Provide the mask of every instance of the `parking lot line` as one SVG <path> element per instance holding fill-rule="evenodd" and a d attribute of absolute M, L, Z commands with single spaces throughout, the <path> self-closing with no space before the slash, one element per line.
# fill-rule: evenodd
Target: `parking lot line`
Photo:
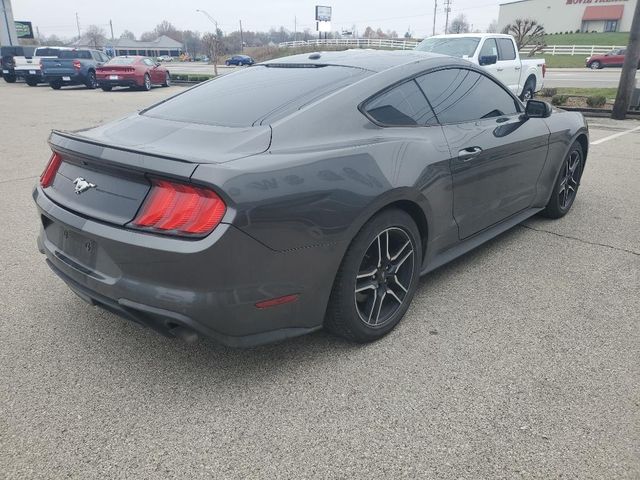
<path fill-rule="evenodd" d="M 616 133 L 598 140 L 594 141 L 589 144 L 593 145 L 598 145 L 600 144 L 614 139 L 640 130 L 640 126 L 633 128 L 625 131 Z"/>

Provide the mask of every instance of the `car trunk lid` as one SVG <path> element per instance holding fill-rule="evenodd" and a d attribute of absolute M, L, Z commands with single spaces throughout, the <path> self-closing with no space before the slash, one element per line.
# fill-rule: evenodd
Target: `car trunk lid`
<path fill-rule="evenodd" d="M 271 144 L 271 129 L 269 125 L 250 127 L 228 127 L 181 122 L 135 114 L 120 121 L 76 133 L 79 138 L 116 148 L 136 151 L 151 155 L 180 160 L 181 162 L 218 164 L 265 152 Z"/>

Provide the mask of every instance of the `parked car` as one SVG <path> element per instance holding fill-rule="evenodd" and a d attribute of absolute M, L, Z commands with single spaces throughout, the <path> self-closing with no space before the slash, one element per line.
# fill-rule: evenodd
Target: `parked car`
<path fill-rule="evenodd" d="M 253 58 L 249 56 L 243 55 L 235 55 L 224 61 L 227 66 L 235 65 L 238 66 L 249 65 L 253 65 L 255 62 Z"/>
<path fill-rule="evenodd" d="M 283 339 L 325 328 L 356 342 L 379 339 L 397 325 L 409 306 L 422 276 L 536 214 L 557 218 L 566 215 L 575 201 L 589 146 L 587 124 L 580 113 L 552 109 L 547 103 L 531 99 L 525 107 L 511 91 L 484 70 L 464 60 L 419 52 L 351 50 L 281 58 L 208 81 L 121 120 L 74 132 L 53 132 L 49 139 L 53 154 L 34 191 L 40 225 L 38 245 L 48 264 L 82 299 L 170 335 L 190 337 L 193 331 L 232 346 L 248 346 Z"/>
<path fill-rule="evenodd" d="M 151 89 L 153 85 L 169 86 L 171 82 L 169 71 L 158 63 L 147 57 L 137 56 L 119 56 L 113 58 L 100 67 L 96 67 L 96 76 L 99 87 L 105 91 L 111 91 L 113 87 L 120 86 L 124 86 L 134 88 L 140 88 L 147 91 Z"/>
<path fill-rule="evenodd" d="M 427 38 L 417 46 L 416 50 L 442 54 L 462 58 L 482 67 L 491 73 L 524 101 L 533 98 L 534 94 L 543 88 L 546 71 L 545 59 L 531 59 L 521 60 L 516 43 L 512 36 L 503 34 L 479 34 L 461 34 L 439 35 Z"/>
<path fill-rule="evenodd" d="M 58 58 L 43 58 L 41 61 L 41 68 L 44 81 L 49 83 L 51 87 L 56 90 L 67 85 L 78 85 L 85 84 L 87 88 L 94 89 L 98 86 L 96 75 L 96 68 L 102 65 L 110 59 L 105 54 L 98 50 L 78 49 L 61 51 Z"/>
<path fill-rule="evenodd" d="M 163 56 L 159 56 L 157 59 L 158 62 L 172 62 L 174 58 L 168 55 L 161 55 Z"/>
<path fill-rule="evenodd" d="M 46 83 L 42 74 L 41 67 L 41 60 L 45 58 L 58 58 L 61 51 L 72 50 L 69 47 L 47 46 L 36 48 L 32 56 L 14 56 L 16 78 L 23 78 L 28 86 L 36 86 L 41 83 Z"/>
<path fill-rule="evenodd" d="M 607 67 L 622 67 L 626 56 L 626 48 L 621 48 L 619 49 L 615 49 L 605 54 L 595 55 L 586 58 L 586 67 L 595 70 Z M 640 62 L 638 65 L 638 69 L 640 69 Z"/>

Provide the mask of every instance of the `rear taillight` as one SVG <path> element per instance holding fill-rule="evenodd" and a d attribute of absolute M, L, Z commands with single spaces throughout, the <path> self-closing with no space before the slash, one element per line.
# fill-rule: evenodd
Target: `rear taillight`
<path fill-rule="evenodd" d="M 62 157 L 58 153 L 54 152 L 51 157 L 40 178 L 40 184 L 42 188 L 47 188 L 52 184 L 58 170 L 62 161 Z"/>
<path fill-rule="evenodd" d="M 81 68 L 81 62 L 78 60 L 73 60 L 73 68 L 76 70 L 80 70 Z"/>
<path fill-rule="evenodd" d="M 153 179 L 151 190 L 137 216 L 131 223 L 134 227 L 151 230 L 156 233 L 175 235 L 187 235 L 202 236 L 211 232 L 221 221 L 226 211 L 226 206 L 222 199 L 214 192 L 206 188 L 172 182 L 164 180 Z"/>

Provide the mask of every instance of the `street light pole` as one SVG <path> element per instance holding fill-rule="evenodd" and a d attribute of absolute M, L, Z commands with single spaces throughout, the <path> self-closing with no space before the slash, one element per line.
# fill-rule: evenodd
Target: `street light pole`
<path fill-rule="evenodd" d="M 214 75 L 216 76 L 218 75 L 217 66 L 217 54 L 218 32 L 218 23 L 206 10 L 196 9 L 196 12 L 199 12 L 206 16 L 215 26 L 215 36 L 213 48 Z"/>

